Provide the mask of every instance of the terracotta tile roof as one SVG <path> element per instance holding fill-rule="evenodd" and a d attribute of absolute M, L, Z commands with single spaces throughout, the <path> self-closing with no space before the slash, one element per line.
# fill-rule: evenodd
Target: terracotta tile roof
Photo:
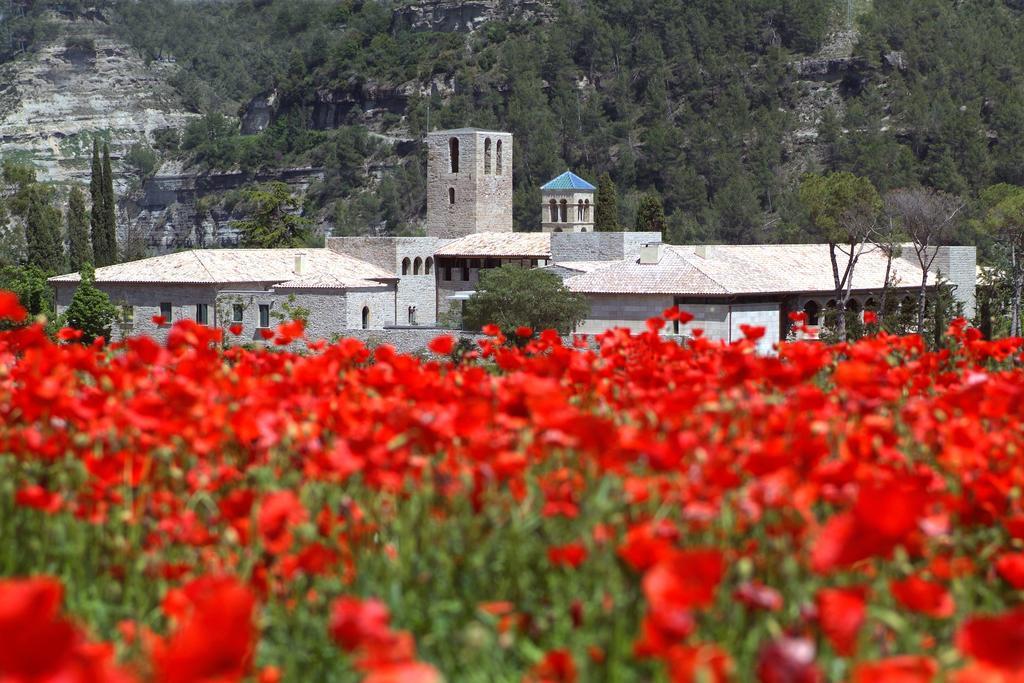
<path fill-rule="evenodd" d="M 437 251 L 435 255 L 442 256 L 475 257 L 515 257 L 550 258 L 550 233 L 485 232 L 471 234 L 454 240 Z"/>
<path fill-rule="evenodd" d="M 829 293 L 834 290 L 833 277 L 827 244 L 800 244 L 796 245 L 716 245 L 707 247 L 665 245 L 660 263 L 642 266 L 636 257 L 616 262 L 607 267 L 567 279 L 565 285 L 573 291 L 596 293 L 706 295 L 765 294 L 807 292 Z M 887 259 L 878 248 L 870 248 L 862 254 L 854 271 L 853 290 L 882 289 Z M 922 270 L 904 257 L 893 260 L 893 272 L 897 287 L 919 287 Z M 936 279 L 929 273 L 928 282 L 933 285 Z"/>
<path fill-rule="evenodd" d="M 373 286 L 379 280 L 396 280 L 397 276 L 364 261 L 326 249 L 239 249 L 191 250 L 104 267 L 96 269 L 96 282 L 103 283 L 226 284 L 259 282 L 268 284 L 287 283 L 293 288 L 301 286 L 323 287 L 354 286 Z M 81 281 L 78 272 L 50 278 L 53 283 Z M 295 257 L 302 257 L 302 275 L 298 277 L 295 271 Z M 303 285 L 297 284 L 302 282 L 315 283 Z"/>

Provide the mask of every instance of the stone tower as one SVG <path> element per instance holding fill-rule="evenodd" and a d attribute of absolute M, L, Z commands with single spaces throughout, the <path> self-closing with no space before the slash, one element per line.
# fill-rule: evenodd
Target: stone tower
<path fill-rule="evenodd" d="M 566 171 L 541 187 L 542 199 L 542 212 L 541 223 L 543 232 L 571 232 L 575 233 L 592 232 L 594 227 L 595 187 L 570 171 Z"/>
<path fill-rule="evenodd" d="M 432 237 L 456 238 L 477 232 L 512 232 L 512 163 L 513 141 L 511 133 L 490 131 L 472 128 L 428 132 L 426 139 L 428 155 L 427 168 L 427 214 L 425 226 L 426 234 Z"/>

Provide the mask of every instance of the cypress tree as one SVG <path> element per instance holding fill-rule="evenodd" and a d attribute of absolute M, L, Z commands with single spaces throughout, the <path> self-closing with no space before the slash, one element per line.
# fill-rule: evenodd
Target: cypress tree
<path fill-rule="evenodd" d="M 105 265 L 118 263 L 116 231 L 116 202 L 113 190 L 109 145 L 105 143 L 103 150 L 103 164 L 102 168 L 103 178 L 103 188 L 102 192 L 103 198 L 103 227 L 105 243 L 107 250 L 108 261 Z"/>
<path fill-rule="evenodd" d="M 609 174 L 605 173 L 599 179 L 597 194 L 595 200 L 595 231 L 615 231 L 619 230 L 618 223 L 617 190 Z"/>
<path fill-rule="evenodd" d="M 34 185 L 29 188 L 28 203 L 25 226 L 28 265 L 37 267 L 45 273 L 55 273 L 64 271 L 65 264 L 60 225 L 62 217 L 60 211 L 51 204 L 50 190 L 40 185 Z"/>
<path fill-rule="evenodd" d="M 68 242 L 68 248 L 69 264 L 72 271 L 79 271 L 87 263 L 91 263 L 93 259 L 92 249 L 89 239 L 89 219 L 86 213 L 84 195 L 76 185 L 70 192 L 66 217 Z"/>
<path fill-rule="evenodd" d="M 90 187 L 91 208 L 90 217 L 90 227 L 95 263 L 100 266 L 111 264 L 108 253 L 103 226 L 104 203 L 103 198 L 103 172 L 100 160 L 98 139 L 93 139 L 93 150 Z"/>
<path fill-rule="evenodd" d="M 637 213 L 634 231 L 641 232 L 658 232 L 663 234 L 666 226 L 666 221 L 663 207 L 659 199 L 653 194 L 645 194 L 642 198 Z"/>

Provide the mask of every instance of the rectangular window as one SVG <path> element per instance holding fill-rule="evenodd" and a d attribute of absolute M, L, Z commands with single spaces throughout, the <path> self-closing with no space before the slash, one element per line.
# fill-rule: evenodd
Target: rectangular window
<path fill-rule="evenodd" d="M 121 306 L 121 320 L 123 324 L 128 325 L 132 325 L 134 322 L 134 307 L 126 304 Z"/>
<path fill-rule="evenodd" d="M 160 304 L 160 315 L 164 320 L 164 324 L 168 325 L 171 324 L 173 318 L 172 311 L 172 304 L 168 302 L 164 302 Z"/>
<path fill-rule="evenodd" d="M 196 309 L 196 322 L 203 325 L 209 324 L 208 304 L 197 304 Z"/>
<path fill-rule="evenodd" d="M 243 305 L 239 304 L 233 304 L 232 309 L 232 322 L 239 323 L 243 322 L 244 309 Z"/>
<path fill-rule="evenodd" d="M 470 262 L 470 267 L 475 268 L 480 268 L 480 259 L 471 259 Z"/>
<path fill-rule="evenodd" d="M 451 281 L 452 277 L 452 272 L 451 267 L 446 265 L 444 268 L 444 280 L 447 281 Z"/>
<path fill-rule="evenodd" d="M 259 304 L 259 328 L 270 328 L 270 304 Z"/>

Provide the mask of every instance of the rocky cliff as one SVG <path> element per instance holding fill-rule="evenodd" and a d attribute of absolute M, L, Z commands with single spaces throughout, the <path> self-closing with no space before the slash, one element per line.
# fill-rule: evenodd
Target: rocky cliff
<path fill-rule="evenodd" d="M 73 20 L 54 14 L 58 29 L 56 38 L 37 51 L 0 67 L 0 156 L 28 162 L 37 167 L 40 179 L 58 183 L 88 183 L 92 142 L 95 137 L 110 142 L 112 158 L 120 159 L 134 143 L 149 140 L 153 132 L 162 128 L 183 128 L 195 114 L 184 110 L 177 93 L 168 83 L 174 65 L 158 62 L 147 64 L 115 37 L 100 16 Z M 119 174 L 117 185 L 121 192 L 128 186 L 125 178 Z"/>

